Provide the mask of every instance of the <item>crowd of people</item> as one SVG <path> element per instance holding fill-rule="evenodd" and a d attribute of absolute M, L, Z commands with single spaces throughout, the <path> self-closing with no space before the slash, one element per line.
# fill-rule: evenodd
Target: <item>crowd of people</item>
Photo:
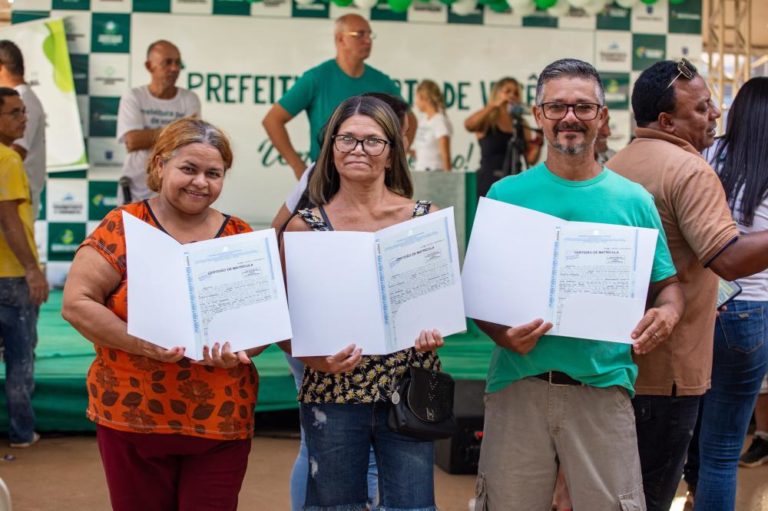
<path fill-rule="evenodd" d="M 487 105 L 467 118 L 463 126 L 477 136 L 481 150 L 478 195 L 570 220 L 657 229 L 646 312 L 632 333 L 632 345 L 553 335 L 551 323 L 539 317 L 518 326 L 476 321 L 494 344 L 487 380 L 484 430 L 474 503 L 475 511 L 552 508 L 584 510 L 621 509 L 668 511 L 684 473 L 696 511 L 734 509 L 738 464 L 753 466 L 768 461 L 767 346 L 765 339 L 768 299 L 768 77 L 749 80 L 735 97 L 723 138 L 715 138 L 719 110 L 703 78 L 688 60 L 657 62 L 640 74 L 630 96 L 637 126 L 632 143 L 617 152 L 608 148 L 609 114 L 600 75 L 590 63 L 568 58 L 549 63 L 539 74 L 532 113 L 536 128 L 525 119 L 519 82 L 509 76 L 495 82 Z M 221 193 L 234 158 L 227 135 L 201 118 L 200 100 L 176 84 L 182 67 L 180 49 L 163 39 L 149 46 L 146 61 L 150 84 L 130 90 L 120 101 L 117 132 L 128 151 L 118 192 L 122 206 L 109 213 L 78 249 L 64 288 L 62 315 L 95 347 L 96 357 L 87 375 L 88 418 L 97 424 L 97 441 L 114 510 L 236 509 L 250 449 L 259 379 L 253 360 L 265 347 L 235 353 L 225 339 L 205 348 L 202 360 L 190 361 L 182 347 L 166 349 L 127 333 L 128 274 L 123 210 L 185 244 L 248 232 L 249 224 L 211 207 Z M 438 206 L 414 196 L 410 170 L 451 171 L 451 130 L 439 84 L 425 79 L 416 89 L 417 118 L 387 75 L 365 63 L 371 52 L 373 35 L 368 20 L 347 14 L 335 21 L 336 56 L 305 72 L 263 119 L 264 129 L 299 181 L 272 221 L 278 232 L 379 230 L 437 210 Z M 295 378 L 302 426 L 301 444 L 290 482 L 292 510 L 435 509 L 432 441 L 411 437 L 387 426 L 396 383 L 411 366 L 440 370 L 438 350 L 445 342 L 440 332 L 425 325 L 411 348 L 388 355 L 366 355 L 354 344 L 330 356 L 292 358 L 290 340 L 280 342 Z M 0 336 L 4 344 L 11 447 L 29 447 L 39 440 L 31 403 L 37 312 L 49 291 L 34 247 L 34 221 L 45 174 L 44 119 L 39 101 L 24 80 L 23 58 L 14 43 L 0 40 Z M 310 165 L 300 158 L 285 125 L 304 111 L 310 120 Z M 718 310 L 720 280 L 738 282 L 742 294 Z M 757 432 L 746 454 L 740 455 L 756 402 Z M 601 322 L 600 310 L 589 321 Z"/>

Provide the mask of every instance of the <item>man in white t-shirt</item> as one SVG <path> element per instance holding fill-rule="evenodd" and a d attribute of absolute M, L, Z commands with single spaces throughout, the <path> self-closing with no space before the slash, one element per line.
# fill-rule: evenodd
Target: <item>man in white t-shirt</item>
<path fill-rule="evenodd" d="M 151 76 L 150 84 L 132 89 L 121 97 L 118 114 L 117 129 L 118 141 L 125 144 L 127 153 L 123 166 L 123 172 L 118 189 L 118 202 L 122 204 L 144 200 L 154 195 L 146 185 L 146 166 L 149 153 L 161 129 L 175 120 L 189 116 L 199 116 L 201 110 L 200 101 L 194 92 L 175 86 L 183 66 L 180 53 L 177 47 L 168 41 L 158 40 L 148 47 L 145 65 Z"/>
<path fill-rule="evenodd" d="M 21 156 L 28 179 L 34 217 L 39 216 L 40 196 L 46 180 L 46 161 L 45 114 L 40 101 L 30 86 L 24 79 L 25 70 L 23 56 L 17 45 L 8 40 L 1 40 L 0 45 L 0 87 L 12 88 L 19 93 L 26 111 L 27 123 L 22 137 L 14 141 L 10 147 Z"/>

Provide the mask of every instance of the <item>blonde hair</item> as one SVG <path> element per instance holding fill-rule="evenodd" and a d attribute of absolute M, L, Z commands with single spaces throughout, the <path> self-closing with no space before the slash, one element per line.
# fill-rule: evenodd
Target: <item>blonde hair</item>
<path fill-rule="evenodd" d="M 415 92 L 423 94 L 427 102 L 431 104 L 433 108 L 440 112 L 444 112 L 445 110 L 444 98 L 441 90 L 437 83 L 431 80 L 425 79 L 419 83 Z"/>
<path fill-rule="evenodd" d="M 503 87 L 510 83 L 514 84 L 520 94 L 522 93 L 520 83 L 515 78 L 509 77 L 503 77 L 493 84 L 488 102 L 495 102 Z M 499 116 L 499 111 L 496 109 L 486 117 L 486 122 L 482 130 L 483 133 L 487 133 L 497 123 Z"/>
<path fill-rule="evenodd" d="M 309 196 L 312 203 L 319 205 L 327 204 L 340 188 L 340 176 L 334 161 L 334 138 L 344 121 L 355 115 L 361 115 L 371 118 L 381 127 L 389 144 L 391 165 L 385 174 L 385 186 L 394 193 L 410 199 L 413 194 L 413 185 L 407 163 L 401 132 L 400 122 L 392 109 L 382 100 L 369 96 L 355 96 L 346 100 L 338 106 L 328 121 L 320 153 L 308 185 Z"/>
<path fill-rule="evenodd" d="M 165 163 L 171 159 L 180 148 L 195 143 L 201 143 L 209 145 L 218 150 L 224 163 L 224 170 L 231 168 L 233 160 L 233 155 L 228 137 L 217 127 L 196 117 L 186 117 L 168 124 L 159 134 L 147 162 L 147 185 L 153 192 L 159 192 L 162 184 L 159 161 Z"/>

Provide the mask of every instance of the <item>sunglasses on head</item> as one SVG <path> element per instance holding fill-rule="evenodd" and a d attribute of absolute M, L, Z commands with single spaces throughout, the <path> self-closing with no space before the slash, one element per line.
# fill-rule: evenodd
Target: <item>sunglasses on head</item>
<path fill-rule="evenodd" d="M 696 76 L 697 72 L 697 68 L 689 61 L 685 58 L 681 58 L 677 63 L 677 67 L 678 73 L 670 82 L 666 88 L 672 87 L 675 82 L 682 76 L 688 80 L 692 80 Z"/>

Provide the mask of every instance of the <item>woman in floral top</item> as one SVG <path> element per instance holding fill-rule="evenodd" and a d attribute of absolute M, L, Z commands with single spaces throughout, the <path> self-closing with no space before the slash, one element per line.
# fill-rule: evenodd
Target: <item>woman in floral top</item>
<path fill-rule="evenodd" d="M 128 289 L 125 238 L 121 212 L 126 211 L 184 243 L 247 232 L 252 229 L 242 220 L 223 214 L 210 207 L 222 190 L 225 173 L 233 161 L 228 139 L 215 127 L 199 119 L 185 118 L 168 125 L 158 137 L 148 164 L 148 186 L 159 195 L 146 201 L 123 206 L 110 212 L 79 248 L 65 286 L 62 314 L 85 338 L 95 344 L 96 356 L 87 376 L 89 399 L 87 416 L 97 424 L 97 437 L 113 508 L 118 511 L 187 510 L 235 510 L 251 444 L 258 377 L 250 358 L 261 350 L 233 353 L 227 343 L 206 348 L 203 361 L 192 362 L 181 347 L 166 349 L 127 334 L 127 297 Z M 157 321 L 172 321 L 176 318 L 158 317 Z"/>
<path fill-rule="evenodd" d="M 415 341 L 415 347 L 385 356 L 363 356 L 360 349 L 353 344 L 333 356 L 300 358 L 307 365 L 299 396 L 310 462 L 305 510 L 366 509 L 367 493 L 366 477 L 370 448 L 373 444 L 379 471 L 380 504 L 383 508 L 435 510 L 433 479 L 433 444 L 396 433 L 387 427 L 393 383 L 399 380 L 409 365 L 436 367 L 440 364 L 434 351 L 444 343 L 437 330 L 424 330 Z M 413 190 L 397 118 L 385 103 L 375 98 L 358 96 L 349 99 L 338 107 L 329 121 L 318 162 L 309 184 L 310 199 L 319 208 L 303 211 L 288 224 L 286 231 L 330 230 L 375 231 L 426 213 L 430 204 L 411 200 Z"/>

